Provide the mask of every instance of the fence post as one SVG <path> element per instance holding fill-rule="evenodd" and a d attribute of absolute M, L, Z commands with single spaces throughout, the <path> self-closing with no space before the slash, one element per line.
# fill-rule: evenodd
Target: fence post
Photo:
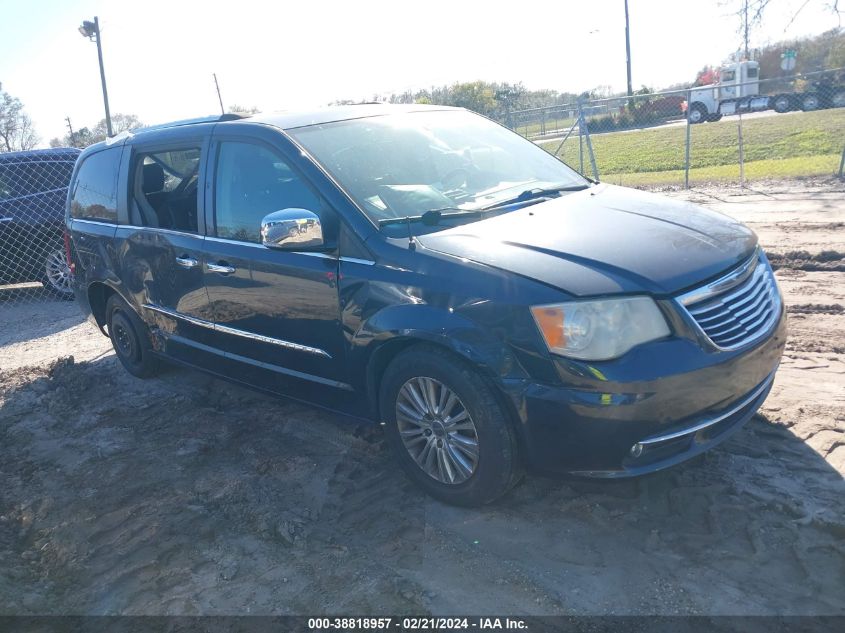
<path fill-rule="evenodd" d="M 589 154 L 592 171 L 594 180 L 599 181 L 600 177 L 598 170 L 588 126 L 583 114 L 583 109 L 580 109 L 579 115 L 581 124 L 583 124 L 584 132 L 584 136 L 586 139 L 587 147 Z"/>
<path fill-rule="evenodd" d="M 740 177 L 741 188 L 745 188 L 744 161 L 744 151 L 742 129 L 742 113 L 739 111 L 738 118 L 738 135 L 739 155 Z"/>
<path fill-rule="evenodd" d="M 838 175 L 840 179 L 845 179 L 845 148 L 843 148 L 842 158 L 841 158 Z"/>
<path fill-rule="evenodd" d="M 691 127 L 689 117 L 689 108 L 691 97 L 691 89 L 687 96 L 686 123 L 685 159 L 684 178 L 684 188 L 689 190 L 690 151 Z"/>
<path fill-rule="evenodd" d="M 579 103 L 578 116 L 579 117 L 577 121 L 579 134 L 579 160 L 580 166 L 579 173 L 584 174 L 584 167 L 583 144 L 583 133 L 581 113 L 581 108 Z"/>

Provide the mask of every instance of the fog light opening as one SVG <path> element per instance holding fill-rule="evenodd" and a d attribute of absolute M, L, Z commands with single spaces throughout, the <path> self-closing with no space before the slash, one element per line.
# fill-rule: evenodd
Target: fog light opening
<path fill-rule="evenodd" d="M 635 458 L 639 457 L 642 454 L 644 446 L 640 443 L 636 443 L 631 447 L 630 452 L 631 456 Z"/>

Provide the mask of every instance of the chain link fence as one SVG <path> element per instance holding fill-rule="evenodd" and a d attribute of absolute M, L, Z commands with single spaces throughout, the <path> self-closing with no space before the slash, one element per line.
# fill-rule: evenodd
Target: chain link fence
<path fill-rule="evenodd" d="M 636 187 L 688 187 L 700 184 L 727 182 L 745 184 L 758 180 L 839 174 L 845 173 L 845 69 L 768 79 L 759 79 L 757 62 L 740 62 L 723 68 L 717 85 L 663 92 L 592 100 L 507 113 L 508 126 L 544 147 L 580 172 L 606 182 Z M 12 301 L 72 297 L 64 242 L 63 219 L 68 185 L 79 150 L 67 148 L 0 154 L 0 305 Z"/>
<path fill-rule="evenodd" d="M 70 148 L 0 153 L 0 305 L 6 302 L 49 298 L 72 299 L 64 233 L 64 213 L 68 187 L 74 164 L 81 150 Z"/>
<path fill-rule="evenodd" d="M 845 166 L 845 72 L 841 69 L 770 79 L 759 79 L 757 62 L 740 62 L 722 69 L 719 84 L 688 89 L 581 101 L 571 104 L 511 112 L 507 117 L 512 129 L 543 146 L 582 173 L 609 182 L 629 186 L 689 186 L 705 183 L 735 182 L 745 185 L 748 181 L 841 174 Z"/>

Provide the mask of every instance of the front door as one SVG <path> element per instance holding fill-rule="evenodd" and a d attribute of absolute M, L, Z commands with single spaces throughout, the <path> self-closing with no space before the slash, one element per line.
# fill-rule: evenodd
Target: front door
<path fill-rule="evenodd" d="M 337 285 L 338 261 L 335 251 L 293 252 L 269 249 L 260 243 L 260 225 L 263 217 L 274 211 L 293 207 L 311 210 L 321 218 L 327 243 L 334 240 L 334 213 L 277 149 L 257 139 L 229 138 L 214 138 L 212 154 L 215 167 L 212 186 L 213 212 L 205 244 L 205 283 L 215 321 L 216 346 L 239 365 L 233 370 L 266 388 L 334 406 L 332 391 L 349 391 L 345 368 L 345 349 L 341 326 Z"/>

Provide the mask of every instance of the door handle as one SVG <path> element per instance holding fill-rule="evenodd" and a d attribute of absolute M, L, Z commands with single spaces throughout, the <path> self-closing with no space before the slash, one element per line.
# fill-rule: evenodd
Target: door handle
<path fill-rule="evenodd" d="M 197 266 L 199 262 L 195 259 L 187 256 L 180 257 L 176 257 L 175 262 L 180 266 L 184 268 L 192 268 Z"/>
<path fill-rule="evenodd" d="M 225 262 L 220 262 L 215 264 L 213 263 L 207 263 L 207 269 L 211 272 L 213 272 L 226 275 L 234 273 L 236 269 Z"/>

